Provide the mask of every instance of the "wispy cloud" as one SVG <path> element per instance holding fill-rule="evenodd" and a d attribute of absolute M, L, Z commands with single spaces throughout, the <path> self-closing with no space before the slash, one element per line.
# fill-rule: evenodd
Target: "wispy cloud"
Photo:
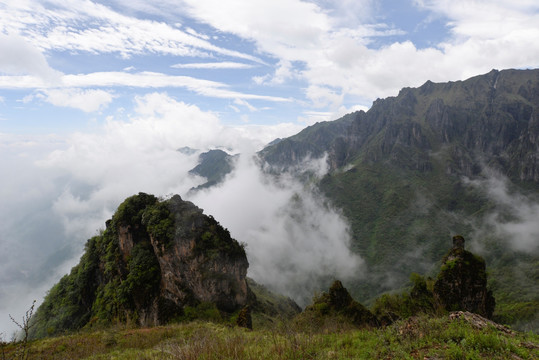
<path fill-rule="evenodd" d="M 85 112 L 94 112 L 102 109 L 112 102 L 114 95 L 110 92 L 99 89 L 79 89 L 67 88 L 63 89 L 51 89 L 43 90 L 36 96 L 56 106 L 65 107 L 69 107 L 79 109 Z"/>
<path fill-rule="evenodd" d="M 16 34 L 5 35 L 0 32 L 0 73 L 16 75 L 29 74 L 35 76 L 43 81 L 54 82 L 61 76 L 61 73 L 51 68 L 41 50 L 29 42 L 23 37 Z"/>
<path fill-rule="evenodd" d="M 251 64 L 242 63 L 234 62 L 212 62 L 210 63 L 186 63 L 176 64 L 171 66 L 172 68 L 195 69 L 249 69 L 255 67 Z"/>
<path fill-rule="evenodd" d="M 228 84 L 186 76 L 174 76 L 161 73 L 149 72 L 130 73 L 124 72 L 95 72 L 95 73 L 72 75 L 62 75 L 58 84 L 54 83 L 50 84 L 40 78 L 28 75 L 20 76 L 0 76 L 0 88 L 9 89 L 46 89 L 66 87 L 71 88 L 104 87 L 122 87 L 124 86 L 138 88 L 185 88 L 200 95 L 209 97 L 231 99 L 240 99 L 261 100 L 275 102 L 288 102 L 292 100 L 282 97 L 243 93 L 232 90 Z"/>
<path fill-rule="evenodd" d="M 54 11 L 41 2 L 31 0 L 23 2 L 11 2 L 3 7 L 2 31 L 6 33 L 24 33 L 27 39 L 36 46 L 45 50 L 85 52 L 98 54 L 109 53 L 117 53 L 126 58 L 138 54 L 166 54 L 180 56 L 210 57 L 212 53 L 257 62 L 262 62 L 258 57 L 214 45 L 209 41 L 198 36 L 193 35 L 191 31 L 183 31 L 164 22 L 142 19 L 121 14 L 104 5 L 88 0 L 73 0 L 61 1 L 51 0 L 48 5 L 54 5 Z"/>

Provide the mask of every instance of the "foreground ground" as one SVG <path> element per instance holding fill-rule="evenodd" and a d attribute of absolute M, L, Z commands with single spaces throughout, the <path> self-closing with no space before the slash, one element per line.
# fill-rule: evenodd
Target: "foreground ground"
<path fill-rule="evenodd" d="M 282 323 L 252 331 L 240 328 L 205 322 L 196 322 L 151 328 L 125 329 L 120 328 L 81 333 L 34 341 L 28 344 L 28 359 L 35 359 L 539 359 L 539 336 L 531 333 L 526 334 L 500 330 L 490 326 L 480 329 L 463 320 L 451 320 L 447 317 L 441 318 L 418 317 L 409 319 L 381 329 L 355 329 L 335 319 L 324 320 L 304 319 L 300 321 Z M 21 359 L 21 345 L 9 344 L 2 347 L 2 359 Z"/>

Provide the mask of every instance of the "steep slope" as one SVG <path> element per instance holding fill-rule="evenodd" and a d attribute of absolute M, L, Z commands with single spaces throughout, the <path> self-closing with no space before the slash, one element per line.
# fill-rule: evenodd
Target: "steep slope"
<path fill-rule="evenodd" d="M 278 171 L 293 169 L 306 157 L 319 157 L 327 153 L 330 171 L 318 184 L 323 193 L 342 211 L 350 222 L 353 234 L 352 248 L 366 260 L 369 270 L 350 290 L 362 302 L 385 291 L 405 286 L 410 272 L 432 273 L 435 264 L 445 251 L 444 243 L 449 235 L 462 234 L 480 249 L 490 265 L 496 298 L 501 300 L 498 316 L 507 319 L 508 312 L 522 310 L 521 316 L 537 320 L 539 302 L 538 249 L 530 239 L 528 248 L 514 245 L 516 236 L 496 231 L 488 221 L 496 218 L 497 225 L 512 222 L 517 225 L 520 220 L 512 205 L 498 201 L 486 185 L 491 178 L 508 178 L 505 198 L 518 194 L 532 203 L 537 203 L 539 188 L 539 70 L 496 70 L 464 81 L 436 84 L 429 81 L 419 88 L 404 88 L 397 96 L 375 101 L 369 112 L 356 112 L 336 121 L 317 124 L 262 151 L 260 156 L 266 167 Z"/>
<path fill-rule="evenodd" d="M 116 322 L 130 322 L 146 326 L 162 324 L 183 316 L 186 308 L 206 304 L 205 308 L 230 314 L 254 299 L 246 280 L 248 264 L 244 249 L 217 221 L 190 202 L 184 201 L 177 195 L 163 202 L 152 195 L 140 193 L 127 199 L 122 203 L 102 234 L 88 240 L 85 251 L 79 263 L 51 289 L 35 315 L 36 324 L 34 336 L 40 337 L 77 329 L 94 324 L 110 324 Z"/>

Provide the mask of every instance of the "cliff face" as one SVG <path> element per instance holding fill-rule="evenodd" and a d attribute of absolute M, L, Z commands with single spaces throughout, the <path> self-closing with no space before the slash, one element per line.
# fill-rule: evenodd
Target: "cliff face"
<path fill-rule="evenodd" d="M 476 174 L 481 163 L 486 157 L 490 163 L 516 179 L 524 181 L 539 181 L 538 133 L 539 127 L 539 70 L 494 70 L 487 74 L 462 81 L 436 84 L 429 81 L 419 88 L 403 88 L 398 96 L 376 100 L 369 111 L 352 113 L 334 122 L 316 124 L 293 136 L 263 150 L 260 154 L 267 163 L 275 167 L 286 168 L 307 156 L 318 157 L 326 151 L 329 155 L 329 161 L 333 170 L 345 165 L 359 156 L 368 161 L 388 161 L 399 167 L 425 172 L 432 170 L 432 162 L 440 160 L 432 157 L 434 153 L 442 152 L 450 157 L 445 160 L 447 173 L 471 176 Z"/>
<path fill-rule="evenodd" d="M 36 314 L 37 329 L 35 336 L 43 336 L 80 328 L 88 324 L 130 321 L 146 326 L 163 324 L 182 315 L 186 306 L 194 307 L 202 303 L 210 304 L 220 311 L 231 313 L 246 305 L 251 295 L 246 279 L 248 263 L 243 247 L 212 217 L 204 215 L 201 209 L 175 195 L 170 200 L 160 201 L 152 195 L 140 193 L 127 199 L 122 203 L 102 234 L 89 240 L 80 263 L 56 285 L 52 288 Z"/>
<path fill-rule="evenodd" d="M 397 96 L 376 100 L 367 112 L 359 111 L 332 122 L 318 123 L 289 138 L 267 147 L 259 155 L 266 168 L 291 170 L 307 156 L 314 158 L 327 154 L 330 171 L 318 183 L 319 188 L 332 204 L 341 210 L 350 223 L 352 234 L 351 249 L 364 257 L 369 272 L 363 280 L 348 285 L 352 295 L 362 301 L 403 286 L 408 281 L 407 273 L 425 273 L 447 252 L 444 238 L 453 233 L 471 234 L 473 224 L 482 224 L 490 213 L 497 211 L 498 202 L 486 190 L 469 184 L 492 177 L 493 172 L 508 180 L 508 187 L 524 194 L 531 199 L 539 199 L 539 70 L 494 70 L 488 73 L 462 81 L 443 83 L 427 82 L 419 88 L 403 88 Z M 537 252 L 526 256 L 505 245 L 513 241 L 491 233 L 487 236 L 475 237 L 478 242 L 488 241 L 497 245 L 485 247 L 484 255 L 492 268 L 512 280 L 499 282 L 495 291 L 516 294 L 511 287 L 521 280 L 513 274 L 524 273 L 522 282 L 529 284 L 527 298 L 537 300 L 538 279 L 524 270 L 515 271 L 512 267 L 530 268 L 537 260 Z M 521 296 L 511 295 L 513 301 L 520 301 Z"/>
<path fill-rule="evenodd" d="M 129 259 L 134 246 L 145 242 L 151 245 L 150 249 L 159 266 L 160 280 L 159 291 L 150 307 L 140 309 L 145 315 L 140 321 L 144 324 L 158 324 L 167 320 L 167 312 L 179 311 L 183 304 L 191 305 L 201 302 L 214 303 L 219 310 L 232 312 L 247 303 L 248 289 L 246 279 L 248 264 L 243 248 L 211 217 L 205 216 L 201 210 L 191 203 L 184 201 L 176 195 L 164 203 L 157 203 L 143 210 L 141 224 L 119 225 L 118 230 L 119 249 L 123 259 Z"/>

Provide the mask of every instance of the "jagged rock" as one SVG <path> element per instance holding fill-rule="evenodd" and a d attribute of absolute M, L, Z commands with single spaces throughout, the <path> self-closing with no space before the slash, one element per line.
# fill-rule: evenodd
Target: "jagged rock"
<path fill-rule="evenodd" d="M 466 311 L 458 311 L 449 313 L 449 320 L 456 320 L 458 319 L 463 320 L 469 323 L 476 328 L 481 330 L 485 328 L 492 327 L 496 328 L 497 330 L 511 335 L 516 334 L 511 329 L 503 325 L 496 323 L 477 314 Z"/>
<path fill-rule="evenodd" d="M 491 319 L 495 306 L 495 300 L 491 291 L 487 289 L 487 278 L 485 262 L 482 258 L 464 249 L 465 240 L 462 236 L 458 235 L 453 238 L 453 247 L 444 258 L 440 272 L 434 285 L 433 293 L 435 301 L 448 311 L 455 311 L 459 310 L 472 312 Z"/>
<path fill-rule="evenodd" d="M 180 304 L 185 303 L 191 295 L 197 302 L 207 302 L 214 303 L 220 310 L 231 312 L 246 304 L 248 295 L 248 289 L 246 278 L 248 263 L 244 250 L 237 241 L 231 238 L 229 232 L 221 227 L 217 221 L 203 214 L 202 210 L 191 203 L 182 200 L 179 195 L 175 195 L 168 202 L 170 213 L 174 218 L 175 230 L 175 236 L 169 244 L 164 243 L 154 234 L 150 234 L 150 240 L 160 265 L 162 277 L 161 288 L 161 296 Z"/>

